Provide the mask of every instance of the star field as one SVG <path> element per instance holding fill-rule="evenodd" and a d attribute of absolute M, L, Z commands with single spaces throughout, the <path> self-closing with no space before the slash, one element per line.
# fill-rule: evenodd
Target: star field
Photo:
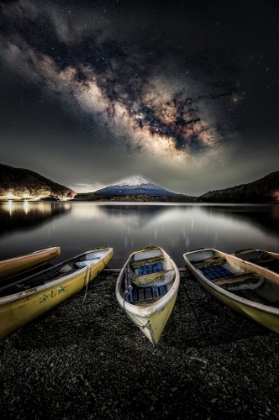
<path fill-rule="evenodd" d="M 2 79 L 0 83 L 1 95 L 1 106 L 5 109 L 0 134 L 2 138 L 1 163 L 28 168 L 75 189 L 82 185 L 102 185 L 138 172 L 169 189 L 191 195 L 250 181 L 278 169 L 276 160 L 278 119 L 276 109 L 278 90 L 278 30 L 276 24 L 278 6 L 272 1 L 245 1 L 238 4 L 231 2 L 221 6 L 214 2 L 210 5 L 201 1 L 194 5 L 183 2 L 174 2 L 167 6 L 156 2 L 94 1 L 90 2 L 32 1 L 5 1 L 1 7 L 0 48 Z"/>

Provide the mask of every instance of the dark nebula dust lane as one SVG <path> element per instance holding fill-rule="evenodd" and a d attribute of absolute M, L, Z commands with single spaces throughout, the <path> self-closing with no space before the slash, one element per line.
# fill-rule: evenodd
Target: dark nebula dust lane
<path fill-rule="evenodd" d="M 210 5 L 201 1 L 194 5 L 177 2 L 167 6 L 155 1 L 147 2 L 105 1 L 79 2 L 19 0 L 2 2 L 0 21 L 0 54 L 3 71 L 3 80 L 10 71 L 18 80 L 19 99 L 29 90 L 38 89 L 43 98 L 53 102 L 53 121 L 58 118 L 54 110 L 61 105 L 68 115 L 72 115 L 85 133 L 87 148 L 102 153 L 106 146 L 122 153 L 130 153 L 135 165 L 139 155 L 147 159 L 152 156 L 164 159 L 168 167 L 168 178 L 175 174 L 177 160 L 183 163 L 182 177 L 194 173 L 198 165 L 210 171 L 215 161 L 219 168 L 227 164 L 231 156 L 236 156 L 240 146 L 244 144 L 241 153 L 246 156 L 253 147 L 261 145 L 260 139 L 253 136 L 253 122 L 259 125 L 259 113 L 262 119 L 263 130 L 268 120 L 270 130 L 273 135 L 278 124 L 272 112 L 273 102 L 278 90 L 278 81 L 275 77 L 276 62 L 271 60 L 273 51 L 270 42 L 275 30 L 271 27 L 269 35 L 264 32 L 265 26 L 274 21 L 279 9 L 267 0 L 263 6 L 258 2 L 244 1 L 241 8 L 237 5 L 230 4 L 217 7 L 217 1 Z M 18 128 L 18 137 L 14 133 L 5 153 L 7 163 L 11 163 L 11 151 L 21 134 Z M 277 91 L 273 89 L 266 107 L 261 100 L 261 95 L 266 95 L 265 83 L 274 86 L 275 79 Z M 66 150 L 68 142 L 72 142 L 67 133 L 67 118 L 61 118 L 60 123 Z M 32 108 L 32 97 L 24 96 L 25 111 Z M 12 113 L 4 123 L 6 134 L 15 117 Z M 108 135 L 101 138 L 97 133 L 103 128 Z M 126 175 L 124 165 L 118 176 Z M 232 166 L 229 170 L 230 176 L 237 170 Z M 111 171 L 116 174 L 118 169 L 110 167 Z M 5 103 L 3 95 L 0 102 Z"/>

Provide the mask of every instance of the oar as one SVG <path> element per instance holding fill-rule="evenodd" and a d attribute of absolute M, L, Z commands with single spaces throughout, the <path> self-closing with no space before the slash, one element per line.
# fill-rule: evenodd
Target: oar
<path fill-rule="evenodd" d="M 25 278 L 20 279 L 12 283 L 7 285 L 0 288 L 0 294 L 2 294 L 7 295 L 16 293 L 23 290 L 27 290 L 28 289 L 42 284 L 46 281 L 49 280 L 55 276 L 59 273 L 59 270 L 55 270 L 50 272 L 48 276 L 47 273 L 44 277 L 39 277 L 41 272 L 37 273 L 38 275 L 34 274 Z"/>

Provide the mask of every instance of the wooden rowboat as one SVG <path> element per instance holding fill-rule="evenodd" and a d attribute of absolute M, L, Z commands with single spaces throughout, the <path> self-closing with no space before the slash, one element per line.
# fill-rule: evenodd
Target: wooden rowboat
<path fill-rule="evenodd" d="M 233 255 L 243 260 L 247 261 L 265 268 L 269 270 L 279 274 L 279 254 L 267 251 L 260 249 L 254 249 L 250 248 L 248 249 L 240 250 L 235 252 Z"/>
<path fill-rule="evenodd" d="M 116 295 L 118 302 L 128 316 L 143 332 L 153 345 L 157 345 L 166 324 L 173 309 L 177 296 L 180 280 L 179 272 L 174 262 L 166 252 L 161 247 L 150 247 L 138 250 L 132 253 L 123 267 L 116 282 Z"/>
<path fill-rule="evenodd" d="M 111 259 L 113 254 L 113 248 L 96 248 L 28 277 L 23 277 L 0 288 L 0 341 L 16 330 L 63 301 L 86 286 L 101 272 Z"/>
<path fill-rule="evenodd" d="M 60 247 L 47 247 L 47 248 L 36 251 L 29 254 L 23 255 L 8 259 L 0 261 L 0 280 L 5 277 L 15 274 L 19 272 L 27 270 L 33 267 L 41 264 L 54 258 L 60 254 Z"/>
<path fill-rule="evenodd" d="M 199 282 L 215 297 L 223 303 L 241 313 L 246 315 L 275 332 L 279 334 L 279 275 L 267 269 L 223 252 L 211 248 L 207 248 L 186 252 L 183 257 L 187 266 Z"/>

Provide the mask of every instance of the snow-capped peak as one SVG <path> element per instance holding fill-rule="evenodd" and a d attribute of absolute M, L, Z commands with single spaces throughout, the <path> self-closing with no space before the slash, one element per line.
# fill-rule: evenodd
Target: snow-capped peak
<path fill-rule="evenodd" d="M 154 185 L 154 184 L 144 177 L 140 175 L 133 175 L 135 176 L 128 177 L 121 180 L 111 185 L 126 186 L 130 186 L 130 187 L 142 185 Z"/>
<path fill-rule="evenodd" d="M 114 195 L 118 196 L 129 195 L 140 195 L 142 194 L 154 196 L 177 195 L 177 194 L 166 190 L 163 188 L 151 182 L 146 178 L 140 175 L 133 175 L 135 176 L 128 177 L 106 187 L 99 190 L 94 193 L 104 195 Z"/>

